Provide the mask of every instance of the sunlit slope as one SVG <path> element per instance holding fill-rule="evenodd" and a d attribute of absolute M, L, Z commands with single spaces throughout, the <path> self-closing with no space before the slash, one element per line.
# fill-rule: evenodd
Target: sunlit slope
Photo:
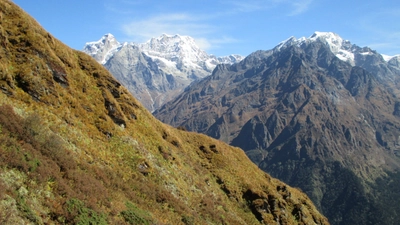
<path fill-rule="evenodd" d="M 104 68 L 88 55 L 70 49 L 44 30 L 28 15 L 10 1 L 2 0 L 0 4 L 0 198 L 0 224 L 181 224 L 276 224 L 328 224 L 327 220 L 318 212 L 306 195 L 269 176 L 257 168 L 246 156 L 243 151 L 206 136 L 175 129 L 158 121 L 127 92 Z"/>

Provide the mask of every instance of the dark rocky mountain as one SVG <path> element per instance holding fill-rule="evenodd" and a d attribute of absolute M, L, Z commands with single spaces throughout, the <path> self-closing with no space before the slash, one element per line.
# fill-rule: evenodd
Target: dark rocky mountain
<path fill-rule="evenodd" d="M 188 87 L 183 93 L 154 113 L 157 118 L 174 126 L 182 126 L 190 130 L 200 132 L 242 148 L 246 153 L 259 167 L 284 181 L 305 191 L 319 208 L 329 219 L 332 224 L 396 224 L 399 208 L 396 204 L 388 204 L 400 201 L 399 189 L 400 177 L 398 172 L 400 168 L 400 105 L 398 92 L 399 78 L 398 56 L 386 62 L 381 55 L 368 48 L 361 48 L 342 39 L 337 34 L 317 32 L 309 38 L 296 39 L 292 37 L 271 50 L 254 52 L 239 63 L 232 65 L 219 65 L 210 76 Z"/>

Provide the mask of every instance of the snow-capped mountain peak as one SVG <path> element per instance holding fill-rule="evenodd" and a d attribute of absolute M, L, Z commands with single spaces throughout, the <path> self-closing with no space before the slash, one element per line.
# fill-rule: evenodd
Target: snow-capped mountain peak
<path fill-rule="evenodd" d="M 232 54 L 228 56 L 218 57 L 217 58 L 218 62 L 222 64 L 228 64 L 237 63 L 244 59 L 244 57 L 240 55 L 236 54 Z"/>
<path fill-rule="evenodd" d="M 391 60 L 395 58 L 400 58 L 400 55 L 388 56 L 390 55 L 381 54 L 385 61 L 389 62 Z"/>
<path fill-rule="evenodd" d="M 199 48 L 195 41 L 192 37 L 187 36 L 175 35 L 170 35 L 164 34 L 157 38 L 153 38 L 143 44 L 139 44 L 139 47 L 150 56 L 162 57 L 174 61 L 178 58 L 182 60 L 193 62 L 197 62 L 204 61 L 209 57 L 207 53 Z"/>
<path fill-rule="evenodd" d="M 344 41 L 343 40 L 338 34 L 331 32 L 321 32 L 317 31 L 313 33 L 308 39 L 312 40 L 321 39 L 328 41 L 329 44 L 336 45 L 342 45 L 340 44 Z"/>
<path fill-rule="evenodd" d="M 103 36 L 100 40 L 92 42 L 87 42 L 85 46 L 84 47 L 83 51 L 95 58 L 97 61 L 103 64 L 106 63 L 106 62 L 121 45 L 112 34 L 108 33 Z"/>
<path fill-rule="evenodd" d="M 321 47 L 321 44 L 325 46 L 339 59 L 348 63 L 353 66 L 357 66 L 362 67 L 374 73 L 378 79 L 394 81 L 400 72 L 400 57 L 384 55 L 368 47 L 361 47 L 350 43 L 350 41 L 344 39 L 337 34 L 332 32 L 316 32 L 307 38 L 303 37 L 299 39 L 292 37 L 278 44 L 272 51 L 279 52 L 283 51 L 289 47 L 296 46 L 303 49 L 308 48 Z M 386 68 L 386 72 L 392 69 L 396 71 L 387 73 L 381 68 Z"/>
<path fill-rule="evenodd" d="M 318 41 L 316 40 L 322 41 L 325 45 L 329 47 L 332 52 L 341 60 L 349 62 L 354 65 L 354 54 L 352 51 L 351 47 L 352 47 L 351 43 L 347 40 L 345 40 L 338 35 L 338 34 L 331 32 L 320 32 L 316 31 L 312 36 L 308 38 L 308 40 L 313 41 Z"/>
<path fill-rule="evenodd" d="M 293 36 L 286 40 L 278 44 L 275 48 L 276 50 L 280 50 L 283 48 L 294 45 L 300 46 L 303 44 L 319 41 L 326 45 L 340 60 L 346 61 L 354 65 L 354 54 L 352 51 L 352 46 L 350 42 L 341 38 L 338 34 L 331 32 L 321 32 L 317 31 L 312 35 L 308 38 L 302 37 L 297 39 Z"/>
<path fill-rule="evenodd" d="M 315 41 L 319 40 L 323 42 L 328 46 L 329 46 L 332 52 L 336 53 L 340 51 L 345 43 L 343 42 L 345 42 L 339 35 L 332 32 L 316 32 L 307 39 L 311 41 Z"/>
<path fill-rule="evenodd" d="M 153 38 L 144 43 L 132 43 L 125 42 L 121 44 L 110 34 L 105 34 L 99 41 L 87 43 L 83 50 L 105 66 L 115 77 L 151 111 L 158 109 L 163 103 L 170 100 L 178 94 L 193 81 L 203 78 L 211 74 L 213 70 L 220 63 L 231 64 L 241 61 L 244 57 L 237 55 L 232 55 L 224 57 L 218 57 L 208 54 L 200 48 L 192 37 L 177 35 L 170 35 L 164 34 L 159 37 Z"/>
<path fill-rule="evenodd" d="M 279 51 L 280 50 L 283 48 L 284 48 L 294 45 L 299 45 L 301 42 L 293 36 L 291 36 L 291 37 L 279 43 L 275 48 L 275 49 Z"/>

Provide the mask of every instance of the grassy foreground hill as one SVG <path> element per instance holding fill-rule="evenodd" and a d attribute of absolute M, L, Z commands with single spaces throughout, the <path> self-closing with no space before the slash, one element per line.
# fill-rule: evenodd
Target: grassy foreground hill
<path fill-rule="evenodd" d="M 111 76 L 104 68 L 88 55 L 68 48 L 43 29 L 39 24 L 11 1 L 1 0 L 0 5 L 0 224 L 263 224 L 328 224 L 326 218 L 319 213 L 306 195 L 300 191 L 292 188 L 263 172 L 247 158 L 242 150 L 202 135 L 173 128 L 158 121 Z"/>

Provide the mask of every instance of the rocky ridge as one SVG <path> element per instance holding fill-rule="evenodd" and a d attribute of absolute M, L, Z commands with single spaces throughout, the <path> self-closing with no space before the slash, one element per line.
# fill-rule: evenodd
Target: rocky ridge
<path fill-rule="evenodd" d="M 105 34 L 99 41 L 93 42 L 88 42 L 85 46 L 83 51 L 95 58 L 98 62 L 102 63 L 132 94 L 140 100 L 145 107 L 151 111 L 158 109 L 162 104 L 170 100 L 178 94 L 193 81 L 203 78 L 211 74 L 216 65 L 222 63 L 230 64 L 238 62 L 244 58 L 238 55 L 232 55 L 224 57 L 218 57 L 208 54 L 197 46 L 194 39 L 188 36 L 172 35 L 168 35 L 164 34 L 157 38 L 153 38 L 146 42 L 138 44 L 134 43 L 119 43 L 112 34 Z"/>
<path fill-rule="evenodd" d="M 399 63 L 398 65 L 399 56 L 389 56 L 380 54 L 368 47 L 361 47 L 351 43 L 351 42 L 342 38 L 337 34 L 332 32 L 316 32 L 308 38 L 303 37 L 298 39 L 292 37 L 276 46 L 274 50 L 279 50 L 288 46 L 296 45 L 300 47 L 317 41 L 322 43 L 329 48 L 332 53 L 337 57 L 353 66 L 358 66 L 363 68 L 374 74 L 377 79 L 399 97 L 397 90 L 400 89 L 399 72 Z"/>
<path fill-rule="evenodd" d="M 328 218 L 332 224 L 364 224 L 368 223 L 395 224 L 390 214 L 396 214 L 398 208 L 388 205 L 379 209 L 387 201 L 399 200 L 396 189 L 390 183 L 385 183 L 388 179 L 398 183 L 399 179 L 400 160 L 399 156 L 400 146 L 400 129 L 398 88 L 399 68 L 396 63 L 396 57 L 386 61 L 380 54 L 366 47 L 362 48 L 345 41 L 336 34 L 317 32 L 309 38 L 291 38 L 271 50 L 254 52 L 237 64 L 217 66 L 212 75 L 190 86 L 174 100 L 166 104 L 153 114 L 159 119 L 174 126 L 182 126 L 190 130 L 200 132 L 242 148 L 259 167 L 276 177 L 304 190 Z"/>

